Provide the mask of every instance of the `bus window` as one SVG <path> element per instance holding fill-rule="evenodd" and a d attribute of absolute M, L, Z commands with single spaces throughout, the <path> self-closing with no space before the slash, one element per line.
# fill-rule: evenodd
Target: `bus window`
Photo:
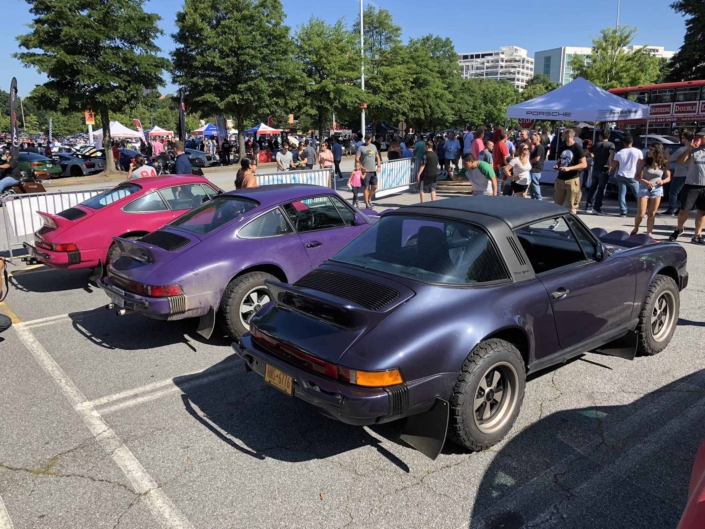
<path fill-rule="evenodd" d="M 680 102 L 695 101 L 699 100 L 700 92 L 700 87 L 685 87 L 676 89 L 676 102 Z"/>
<path fill-rule="evenodd" d="M 635 91 L 633 92 L 629 92 L 627 98 L 631 101 L 636 102 L 640 104 L 649 104 L 649 91 Z"/>
<path fill-rule="evenodd" d="M 669 103 L 673 102 L 673 89 L 662 89 L 660 90 L 653 90 L 651 93 L 651 103 Z"/>

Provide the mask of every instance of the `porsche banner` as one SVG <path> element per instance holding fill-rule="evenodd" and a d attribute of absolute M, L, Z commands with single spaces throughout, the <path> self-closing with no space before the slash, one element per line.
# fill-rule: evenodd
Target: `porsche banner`
<path fill-rule="evenodd" d="M 17 80 L 13 77 L 11 82 L 10 93 L 10 126 L 11 132 L 12 156 L 15 160 L 19 158 L 19 142 L 17 122 L 17 96 L 18 98 Z"/>

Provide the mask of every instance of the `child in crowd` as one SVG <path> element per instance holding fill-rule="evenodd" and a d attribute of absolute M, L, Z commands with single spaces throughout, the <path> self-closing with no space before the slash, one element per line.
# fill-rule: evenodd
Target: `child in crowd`
<path fill-rule="evenodd" d="M 353 172 L 351 172 L 350 177 L 348 182 L 348 186 L 352 189 L 353 195 L 353 207 L 358 207 L 358 193 L 360 192 L 365 175 L 365 170 L 362 166 L 361 162 L 357 161 L 355 163 L 355 168 Z"/>

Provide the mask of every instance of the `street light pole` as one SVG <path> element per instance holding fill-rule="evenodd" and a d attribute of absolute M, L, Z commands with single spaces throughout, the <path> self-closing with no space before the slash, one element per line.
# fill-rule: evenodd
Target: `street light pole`
<path fill-rule="evenodd" d="M 617 10 L 616 26 L 617 30 L 619 28 L 619 24 L 620 8 L 621 0 L 618 0 L 617 3 L 618 3 Z"/>
<path fill-rule="evenodd" d="M 362 62 L 361 65 L 361 88 L 364 93 L 365 89 L 365 83 L 364 60 L 365 55 L 364 52 L 364 11 L 363 4 L 364 0 L 360 0 L 360 42 Z M 366 133 L 366 123 L 365 108 L 361 108 L 361 133 L 363 137 Z"/>

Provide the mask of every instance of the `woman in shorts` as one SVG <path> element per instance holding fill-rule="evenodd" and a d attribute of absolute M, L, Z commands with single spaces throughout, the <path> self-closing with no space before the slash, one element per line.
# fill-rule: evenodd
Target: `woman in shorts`
<path fill-rule="evenodd" d="M 530 180 L 531 164 L 529 160 L 530 150 L 529 146 L 525 143 L 521 143 L 517 148 L 517 157 L 511 159 L 510 163 L 504 167 L 505 176 L 511 180 L 511 187 L 514 197 L 525 198 L 529 186 Z"/>
<path fill-rule="evenodd" d="M 635 219 L 635 226 L 631 234 L 636 236 L 645 213 L 647 216 L 647 235 L 652 236 L 657 211 L 663 196 L 663 185 L 669 182 L 671 177 L 668 163 L 665 157 L 663 146 L 659 144 L 655 144 L 650 147 L 645 159 L 639 161 L 636 172 L 635 181 L 639 183 L 637 213 Z"/>

